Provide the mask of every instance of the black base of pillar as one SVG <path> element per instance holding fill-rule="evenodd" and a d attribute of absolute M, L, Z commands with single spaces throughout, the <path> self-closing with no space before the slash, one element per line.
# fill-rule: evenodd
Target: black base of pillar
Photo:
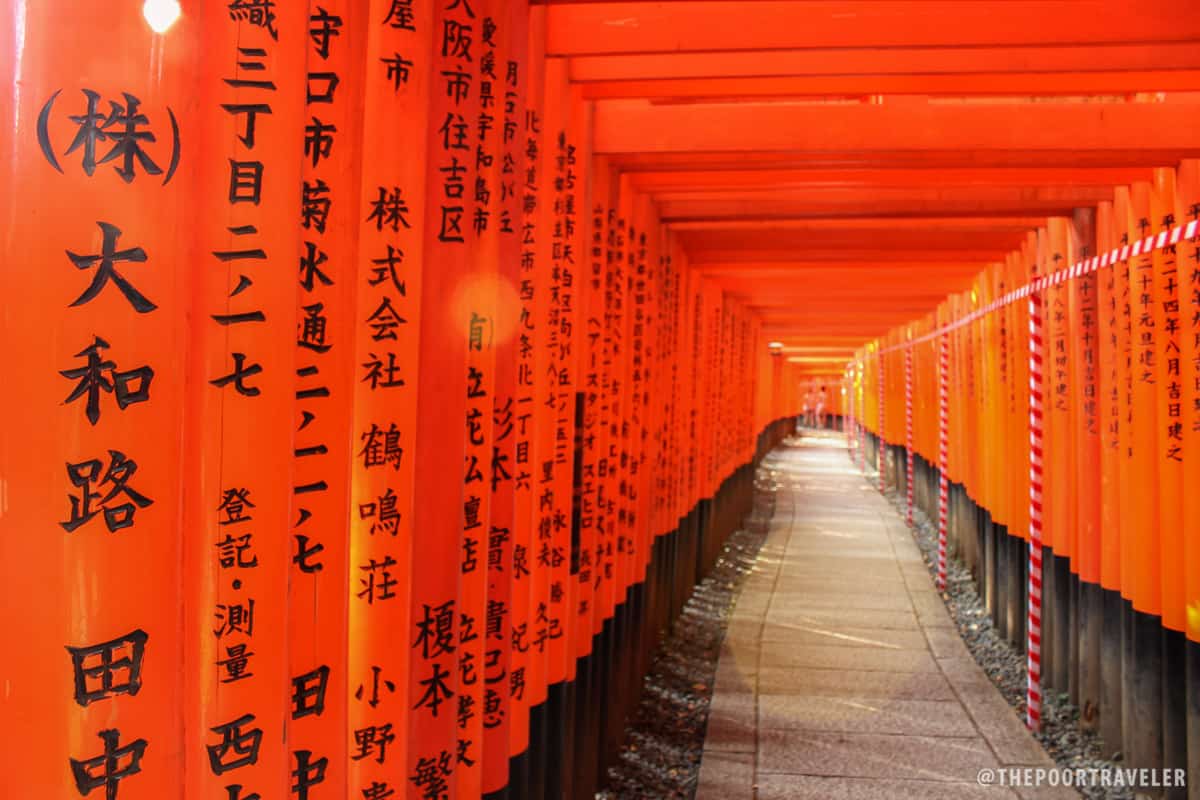
<path fill-rule="evenodd" d="M 1133 701 L 1132 707 L 1133 717 L 1132 747 L 1129 762 L 1139 768 L 1160 769 L 1163 765 L 1163 655 L 1161 617 L 1136 611 L 1133 614 Z"/>
<path fill-rule="evenodd" d="M 1105 746 L 1104 755 L 1109 757 L 1122 748 L 1123 681 L 1122 676 L 1122 619 L 1124 612 L 1124 603 L 1118 591 L 1102 589 L 1102 613 L 1100 659 L 1100 689 L 1099 732 Z"/>
<path fill-rule="evenodd" d="M 1186 770 L 1188 757 L 1187 722 L 1186 640 L 1182 632 L 1162 628 L 1162 671 L 1161 675 L 1163 732 L 1163 765 L 1165 769 Z M 1163 795 L 1164 800 L 1187 800 L 1187 787 L 1165 787 Z"/>

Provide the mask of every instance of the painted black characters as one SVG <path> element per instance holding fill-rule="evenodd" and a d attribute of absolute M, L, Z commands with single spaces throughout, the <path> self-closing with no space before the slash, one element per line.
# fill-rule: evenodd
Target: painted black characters
<path fill-rule="evenodd" d="M 120 101 L 108 99 L 108 113 L 101 111 L 102 96 L 96 91 L 86 88 L 81 90 L 86 100 L 82 113 L 66 117 L 75 128 L 75 133 L 62 155 L 69 156 L 79 153 L 83 170 L 90 178 L 99 166 L 115 161 L 114 170 L 126 184 L 132 183 L 140 172 L 153 176 L 163 175 L 164 171 L 143 146 L 156 143 L 157 137 L 150 128 L 150 119 L 141 110 L 141 100 L 129 92 L 122 92 Z M 58 172 L 64 172 L 49 138 L 55 103 L 62 89 L 54 92 L 42 107 L 37 122 L 37 135 L 40 148 L 47 162 Z M 169 183 L 178 167 L 181 151 L 178 123 L 172 109 L 166 108 L 171 131 L 171 145 L 163 185 Z"/>

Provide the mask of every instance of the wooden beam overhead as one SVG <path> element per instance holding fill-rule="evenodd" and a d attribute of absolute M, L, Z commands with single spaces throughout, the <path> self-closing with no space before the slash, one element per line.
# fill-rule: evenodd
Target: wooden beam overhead
<path fill-rule="evenodd" d="M 1021 150 L 1026 151 L 1109 149 L 1182 150 L 1197 147 L 1196 134 L 1200 127 L 1200 104 L 1073 104 L 1067 103 L 843 105 L 772 103 L 656 106 L 642 100 L 613 100 L 595 102 L 595 151 L 599 153 L 657 153 L 779 151 L 844 152 Z"/>
<path fill-rule="evenodd" d="M 688 79 L 653 79 L 594 82 L 584 84 L 582 94 L 587 99 L 643 98 L 658 103 L 687 102 L 725 102 L 774 98 L 834 97 L 863 98 L 874 95 L 985 96 L 1069 96 L 1114 95 L 1159 92 L 1194 92 L 1200 90 L 1200 69 L 1194 70 L 1133 72 L 1129 71 L 988 73 L 909 75 L 713 77 Z"/>
<path fill-rule="evenodd" d="M 725 50 L 571 56 L 569 67 L 571 79 L 580 84 L 622 81 L 719 78 L 804 77 L 852 78 L 870 76 L 1001 75 L 1019 73 L 1142 73 L 1200 70 L 1200 50 L 1194 41 L 1126 41 L 1118 39 L 1081 46 L 1018 44 L 994 47 L 948 45 L 880 48 L 873 47 L 851 48 L 825 47 L 815 41 L 802 49 L 729 51 Z"/>
<path fill-rule="evenodd" d="M 759 317 L 766 334 L 796 349 L 796 357 L 837 360 L 852 348 L 931 312 L 949 293 L 967 290 L 988 265 L 1003 262 L 1052 216 L 1067 216 L 1113 197 L 1113 187 L 1152 179 L 1151 170 L 1200 156 L 1200 25 L 1193 0 L 1159 0 L 1135 5 L 1124 0 L 952 0 L 532 0 L 544 13 L 547 54 L 564 60 L 576 93 L 589 102 L 591 146 L 615 180 L 657 211 L 683 263 Z"/>
<path fill-rule="evenodd" d="M 932 167 L 925 169 L 914 168 L 870 169 L 781 169 L 675 170 L 634 172 L 631 177 L 634 187 L 651 192 L 669 192 L 685 190 L 711 191 L 767 188 L 781 190 L 805 188 L 898 188 L 905 189 L 934 186 L 946 188 L 977 187 L 1094 186 L 1109 187 L 1152 178 L 1152 170 L 1148 168 L 1015 167 L 1011 168 L 982 167 L 953 169 Z"/>
<path fill-rule="evenodd" d="M 872 0 L 759 0 L 709 0 L 684 4 L 623 2 L 549 6 L 546 17 L 547 55 L 775 50 L 820 47 L 890 47 L 1052 45 L 1082 45 L 1113 42 L 1184 42 L 1200 40 L 1200 19 L 1191 0 L 1162 0 L 1132 4 L 1123 0 L 1007 0 L 879 2 Z"/>

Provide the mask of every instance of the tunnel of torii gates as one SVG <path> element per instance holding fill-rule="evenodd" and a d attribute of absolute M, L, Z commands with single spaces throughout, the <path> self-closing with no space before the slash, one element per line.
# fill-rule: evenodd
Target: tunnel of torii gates
<path fill-rule="evenodd" d="M 1037 727 L 1041 686 L 1071 693 L 1088 725 L 1136 766 L 1200 764 L 1200 241 L 1200 18 L 1191 2 L 559 2 L 503 0 L 126 0 L 1 2 L 4 139 L 1 291 L 6 393 L 0 437 L 1 796 L 211 799 L 589 797 L 613 758 L 654 645 L 749 508 L 754 467 L 823 386 L 831 426 L 846 430 L 850 456 L 937 519 L 944 548 L 970 566 L 1000 630 L 1029 653 L 1029 724 Z"/>

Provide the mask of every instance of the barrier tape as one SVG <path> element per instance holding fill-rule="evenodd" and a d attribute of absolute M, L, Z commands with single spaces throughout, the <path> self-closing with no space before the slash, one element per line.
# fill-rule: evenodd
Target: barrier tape
<path fill-rule="evenodd" d="M 914 453 L 913 430 L 913 351 L 909 348 L 905 353 L 905 389 L 906 411 L 906 522 L 910 528 L 913 524 L 914 498 Z"/>
<path fill-rule="evenodd" d="M 948 324 L 923 335 L 877 351 L 880 381 L 880 488 L 883 492 L 882 450 L 884 419 L 883 354 L 905 349 L 907 365 L 913 346 L 941 337 L 939 404 L 939 557 L 937 581 L 940 589 L 945 585 L 945 548 L 947 493 L 946 462 L 947 445 L 946 434 L 948 354 L 946 340 L 949 333 L 1020 300 L 1027 299 L 1029 316 L 1030 418 L 1030 525 L 1029 530 L 1027 655 L 1027 726 L 1036 732 L 1041 727 L 1041 652 L 1043 433 L 1043 306 L 1041 293 L 1066 281 L 1094 273 L 1099 270 L 1195 237 L 1200 226 L 1200 220 L 1194 220 L 1086 259 L 1048 275 L 1041 276 Z"/>
<path fill-rule="evenodd" d="M 1039 277 L 1030 282 L 942 327 L 916 338 L 896 344 L 878 351 L 879 355 L 907 348 L 932 340 L 943 333 L 947 333 L 977 320 L 1006 306 L 1069 280 L 1090 274 L 1121 261 L 1125 261 L 1195 237 L 1200 226 L 1200 220 L 1192 220 L 1186 224 L 1113 249 L 1107 253 L 1089 258 L 1051 274 Z"/>
<path fill-rule="evenodd" d="M 949 378 L 949 334 L 943 333 L 940 339 L 939 351 L 939 463 L 938 555 L 936 584 L 938 591 L 944 591 L 946 587 L 946 559 L 948 524 L 948 479 L 947 474 L 948 452 Z"/>
<path fill-rule="evenodd" d="M 886 493 L 886 476 L 884 459 L 885 443 L 885 397 L 884 364 L 881 352 L 878 362 L 879 367 L 878 378 L 879 413 L 879 429 L 877 453 L 877 464 L 880 493 Z"/>
<path fill-rule="evenodd" d="M 1034 291 L 1029 296 L 1028 305 L 1029 311 L 1030 467 L 1030 500 L 1028 612 L 1027 638 L 1028 670 L 1027 693 L 1027 726 L 1034 731 L 1039 730 L 1041 713 L 1040 670 L 1042 579 L 1043 396 L 1043 383 L 1042 298 L 1040 292 Z"/>

